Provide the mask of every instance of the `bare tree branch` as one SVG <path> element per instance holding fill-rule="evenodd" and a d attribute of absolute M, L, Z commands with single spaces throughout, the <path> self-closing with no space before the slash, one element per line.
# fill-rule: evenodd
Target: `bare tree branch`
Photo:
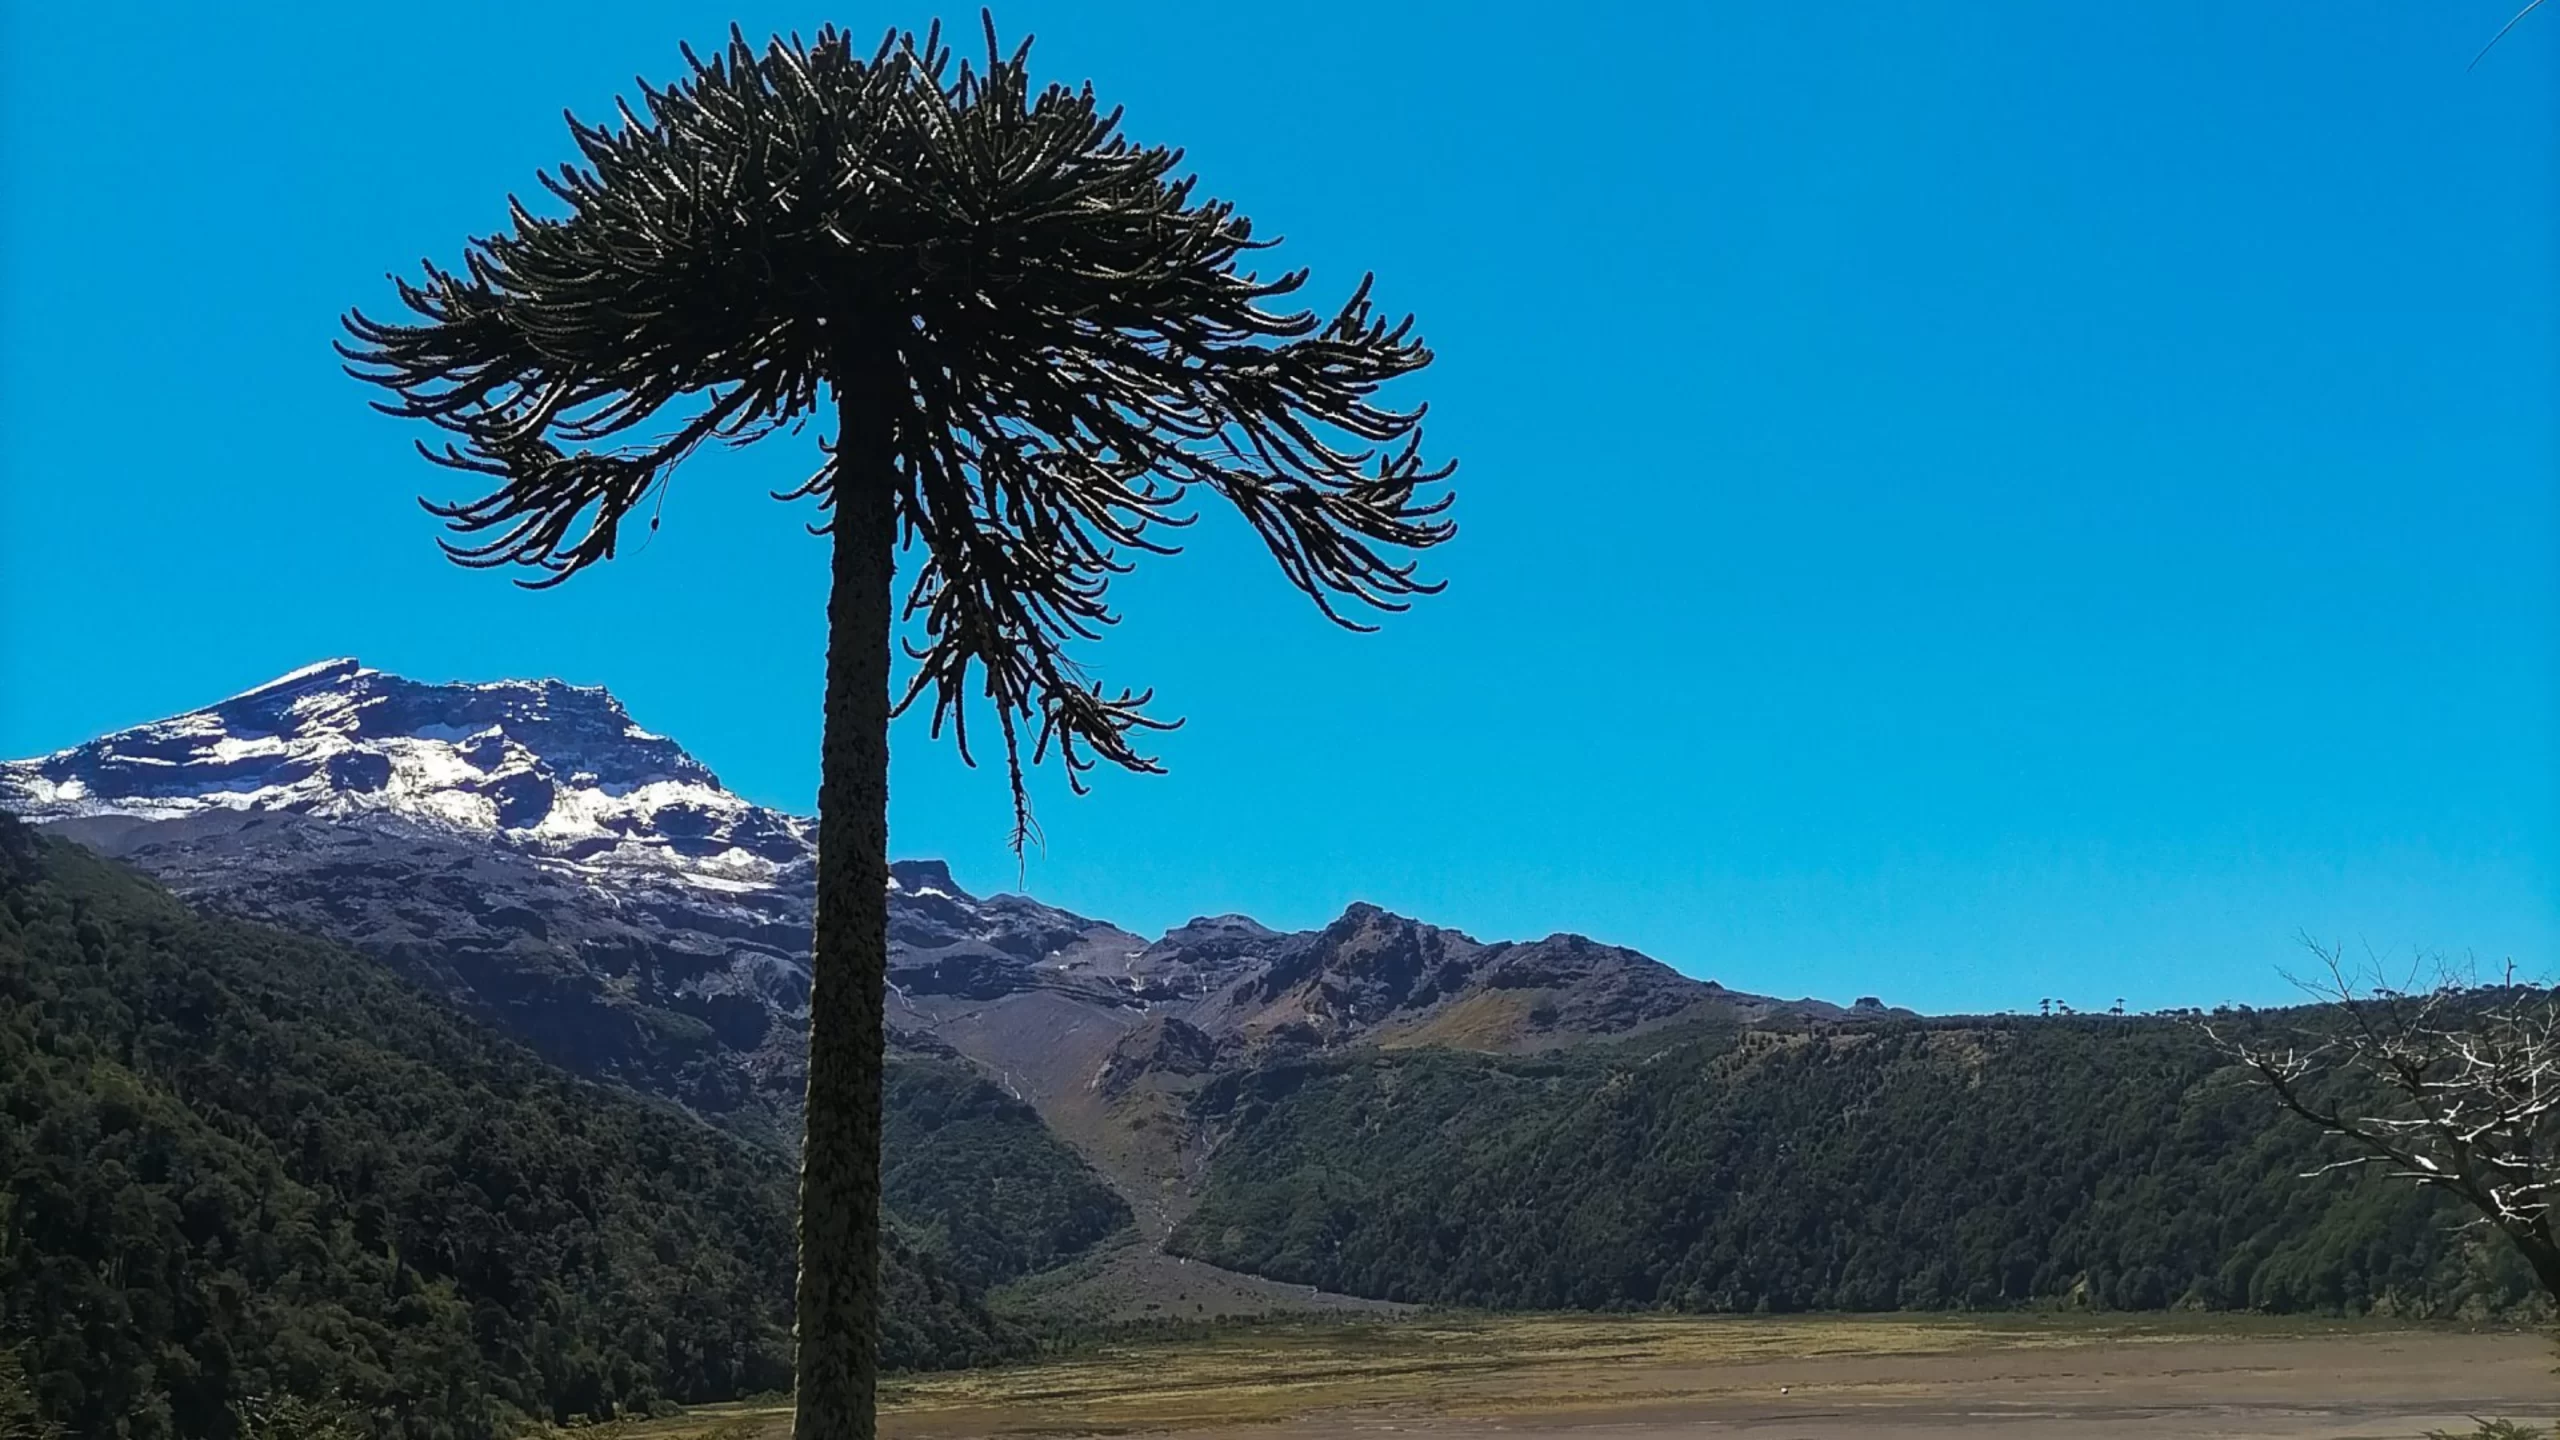
<path fill-rule="evenodd" d="M 2259 1077 L 2282 1108 L 2347 1143 L 2352 1153 L 2310 1173 L 2373 1167 L 2396 1179 L 2444 1190 L 2472 1208 L 2476 1223 L 2495 1228 L 2515 1243 L 2556 1299 L 2560 1299 L 2560 1249 L 2553 1232 L 2554 1167 L 2560 1156 L 2560 990 L 2521 982 L 2511 962 L 2493 983 L 2440 967 L 2431 983 L 2387 984 L 2377 964 L 2351 973 L 2340 950 L 2311 946 L 2327 977 L 2304 985 L 2318 1000 L 2316 1024 L 2290 1026 L 2274 1035 L 2211 1021 L 2200 1026 L 2213 1045 Z"/>

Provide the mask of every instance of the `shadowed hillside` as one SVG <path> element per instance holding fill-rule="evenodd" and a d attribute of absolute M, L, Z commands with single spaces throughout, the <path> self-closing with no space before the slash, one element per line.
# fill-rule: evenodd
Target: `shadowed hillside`
<path fill-rule="evenodd" d="M 231 1407 L 252 1394 L 343 1395 L 419 1437 L 490 1435 L 518 1416 L 557 1418 L 750 1393 L 788 1383 L 791 1167 L 781 1156 L 720 1134 L 673 1106 L 570 1077 L 342 949 L 246 923 L 201 918 L 130 872 L 0 817 L 0 1346 L 16 1350 L 34 1398 L 73 1434 L 229 1435 Z M 888 1253 L 887 1361 L 903 1368 L 979 1363 L 1023 1353 L 1021 1338 L 991 1318 L 943 1264 L 899 1239 Z"/>

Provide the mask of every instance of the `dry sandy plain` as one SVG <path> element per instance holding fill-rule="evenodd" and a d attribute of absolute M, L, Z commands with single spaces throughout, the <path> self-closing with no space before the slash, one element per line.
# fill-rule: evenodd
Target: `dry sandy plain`
<path fill-rule="evenodd" d="M 2066 1318 L 1595 1319 L 1586 1317 L 1455 1320 L 1428 1316 L 1389 1322 L 1256 1326 L 1105 1347 L 1027 1367 L 898 1381 L 884 1397 L 883 1440 L 976 1440 L 980 1437 L 1146 1435 L 1185 1440 L 1682 1440 L 1705 1436 L 1933 1440 L 1973 1433 L 2001 1440 L 2113 1440 L 2117 1437 L 2283 1437 L 2287 1440 L 2377 1440 L 2472 1428 L 2474 1416 L 2548 1425 L 2560 1418 L 2560 1379 L 2550 1338 L 2522 1331 L 2215 1318 L 2122 1323 Z M 610 1427 L 635 1437 L 740 1440 L 789 1434 L 786 1408 L 750 1406 L 698 1411 L 682 1420 Z"/>

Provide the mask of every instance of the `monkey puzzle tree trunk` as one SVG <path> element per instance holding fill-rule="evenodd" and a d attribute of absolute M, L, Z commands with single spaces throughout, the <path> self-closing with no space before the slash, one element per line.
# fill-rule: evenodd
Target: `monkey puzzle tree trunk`
<path fill-rule="evenodd" d="M 887 752 L 891 610 L 895 557 L 894 467 L 877 367 L 846 366 L 836 387 L 840 421 L 833 494 L 832 567 L 818 824 L 817 887 L 799 1212 L 795 1344 L 796 1440 L 873 1440 L 881 1302 L 879 1254 L 887 871 Z"/>

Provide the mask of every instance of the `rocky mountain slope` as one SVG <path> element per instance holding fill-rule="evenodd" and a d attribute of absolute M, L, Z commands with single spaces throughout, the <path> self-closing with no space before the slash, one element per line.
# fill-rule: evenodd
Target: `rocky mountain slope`
<path fill-rule="evenodd" d="M 1742 994 L 1578 934 L 1492 943 L 1359 903 L 1322 928 L 1290 934 L 1238 915 L 1199 918 L 1152 939 L 1021 895 L 973 895 L 935 860 L 891 867 L 892 1197 L 921 1241 L 1045 1318 L 1186 1316 L 1387 1303 L 1707 1309 L 2183 1304 L 2479 1316 L 2531 1310 L 2532 1288 L 2502 1248 L 2453 1241 L 2442 1209 L 2375 1177 L 2301 1181 L 2325 1155 L 2167 1020 L 1923 1021 L 1867 1000 L 1848 1008 Z M 577 1070 L 660 1095 L 778 1149 L 794 1138 L 805 1017 L 814 827 L 736 796 L 672 741 L 640 729 L 607 693 L 542 682 L 431 686 L 332 661 L 211 707 L 0 769 L 0 806 L 137 865 L 204 907 L 343 940 Z"/>
<path fill-rule="evenodd" d="M 673 1098 L 741 1134 L 787 1143 L 797 1120 L 814 866 L 814 822 L 740 799 L 674 741 L 639 727 L 608 692 L 542 680 L 432 685 L 333 659 L 204 708 L 34 759 L 0 763 L 0 807 L 138 866 L 200 904 L 348 942 L 570 1067 Z M 1320 1054 L 1357 1044 L 1519 1053 L 1716 1015 L 1741 1020 L 1842 1017 L 1840 1007 L 1741 994 L 1577 934 L 1493 944 L 1357 903 L 1323 930 L 1283 934 L 1239 915 L 1197 919 L 1153 940 L 1019 895 L 971 895 L 935 860 L 906 860 L 891 868 L 892 1041 L 906 1050 L 964 1057 L 1031 1106 L 1131 1200 L 1148 1232 L 1161 1237 L 1184 1214 L 1206 1141 L 1187 1120 L 1189 1097 L 1208 1077 L 1287 1053 Z"/>

